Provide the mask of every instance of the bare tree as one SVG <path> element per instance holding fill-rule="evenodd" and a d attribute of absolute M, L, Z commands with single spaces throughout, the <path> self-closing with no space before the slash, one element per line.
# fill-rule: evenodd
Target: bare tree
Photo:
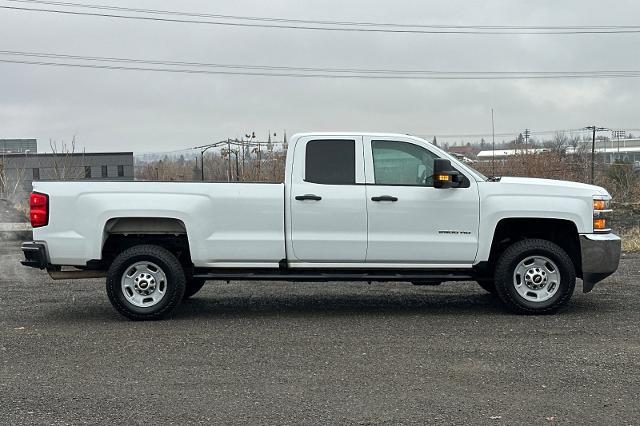
<path fill-rule="evenodd" d="M 6 167 L 5 160 L 0 163 L 0 195 L 2 198 L 13 199 L 17 193 L 20 186 L 24 179 L 26 172 L 26 165 L 23 163 L 22 167 L 17 167 L 14 169 L 14 173 L 9 174 L 9 169 Z"/>
<path fill-rule="evenodd" d="M 552 140 L 547 142 L 546 145 L 555 153 L 561 155 L 565 153 L 567 147 L 569 147 L 570 143 L 569 137 L 567 136 L 565 132 L 556 132 Z"/>
<path fill-rule="evenodd" d="M 577 150 L 580 145 L 581 139 L 580 135 L 575 135 L 570 138 L 569 139 L 569 146 L 573 147 L 575 151 L 576 150 Z"/>
<path fill-rule="evenodd" d="M 50 139 L 49 143 L 53 156 L 53 165 L 52 169 L 54 179 L 63 181 L 68 180 L 74 180 L 81 179 L 84 175 L 83 164 L 84 166 L 84 150 L 79 160 L 76 154 L 76 137 L 74 136 L 70 144 L 61 141 L 59 146 L 57 142 Z"/>

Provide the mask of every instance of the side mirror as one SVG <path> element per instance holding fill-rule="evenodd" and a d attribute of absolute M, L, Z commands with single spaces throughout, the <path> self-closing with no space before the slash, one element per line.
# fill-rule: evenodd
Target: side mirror
<path fill-rule="evenodd" d="M 434 188 L 449 188 L 458 187 L 460 183 L 459 180 L 460 173 L 452 167 L 450 160 L 439 158 L 435 158 L 434 161 Z"/>

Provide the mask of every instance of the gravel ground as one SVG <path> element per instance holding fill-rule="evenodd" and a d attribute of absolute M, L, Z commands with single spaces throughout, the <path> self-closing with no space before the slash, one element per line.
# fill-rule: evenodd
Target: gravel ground
<path fill-rule="evenodd" d="M 583 424 L 638 424 L 640 420 L 640 281 L 640 255 L 625 255 L 619 271 L 586 295 L 577 291 L 568 310 L 555 316 L 529 317 L 506 314 L 495 300 L 473 283 L 447 283 L 438 287 L 416 287 L 402 283 L 377 284 L 345 283 L 314 284 L 210 282 L 194 299 L 183 304 L 171 320 L 138 324 L 119 317 L 108 303 L 102 280 L 51 282 L 44 273 L 19 266 L 18 243 L 3 242 L 0 246 L 0 420 L 3 424 L 151 423 L 392 424 L 405 423 L 548 424 L 553 422 Z"/>

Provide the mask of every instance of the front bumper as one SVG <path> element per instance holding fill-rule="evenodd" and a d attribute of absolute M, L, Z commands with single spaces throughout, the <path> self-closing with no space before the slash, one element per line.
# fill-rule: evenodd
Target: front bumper
<path fill-rule="evenodd" d="M 21 261 L 21 264 L 27 266 L 41 269 L 45 269 L 49 264 L 49 260 L 46 245 L 41 242 L 29 241 L 23 243 L 21 247 L 25 257 L 25 260 Z"/>
<path fill-rule="evenodd" d="M 621 251 L 621 240 L 617 235 L 609 233 L 607 234 L 584 234 L 580 236 L 580 244 L 582 264 L 583 284 L 583 292 L 586 293 L 591 291 L 596 284 L 613 273 L 618 268 Z"/>

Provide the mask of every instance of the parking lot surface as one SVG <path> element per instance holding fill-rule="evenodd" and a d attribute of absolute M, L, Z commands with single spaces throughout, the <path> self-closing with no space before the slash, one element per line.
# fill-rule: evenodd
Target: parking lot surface
<path fill-rule="evenodd" d="M 553 423 L 600 424 L 636 424 L 640 423 L 640 255 L 624 255 L 619 271 L 588 294 L 581 294 L 581 282 L 567 311 L 551 316 L 518 316 L 505 313 L 500 304 L 474 283 L 448 283 L 435 287 L 417 287 L 409 284 L 210 282 L 195 298 L 182 304 L 172 319 L 158 322 L 131 322 L 119 316 L 107 301 L 103 280 L 51 281 L 44 272 L 21 267 L 18 242 L 0 242 L 0 417 L 3 424 L 152 423 L 390 424 L 411 423 L 549 424 Z"/>

